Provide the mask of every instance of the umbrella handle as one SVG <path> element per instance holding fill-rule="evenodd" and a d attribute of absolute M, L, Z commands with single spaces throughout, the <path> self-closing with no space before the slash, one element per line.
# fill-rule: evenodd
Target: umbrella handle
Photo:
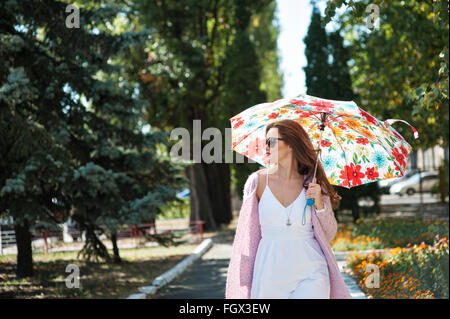
<path fill-rule="evenodd" d="M 313 178 L 313 183 L 317 182 L 316 181 L 316 174 L 318 161 L 318 157 L 320 152 L 320 141 L 319 144 L 319 149 L 318 149 L 319 151 L 317 155 L 315 167 Z M 311 198 L 307 199 L 307 205 L 310 206 L 314 205 L 315 204 L 315 200 L 314 198 Z"/>
<path fill-rule="evenodd" d="M 318 151 L 316 160 L 313 178 L 313 183 L 317 182 L 316 181 L 316 174 L 318 163 L 319 155 L 321 152 L 321 146 L 322 136 L 325 128 L 325 124 L 327 116 L 327 112 L 326 114 L 325 112 L 321 114 L 320 133 L 319 143 L 317 151 Z M 307 199 L 307 205 L 310 206 L 314 205 L 316 203 L 315 202 L 314 198 L 311 198 Z"/>
<path fill-rule="evenodd" d="M 414 137 L 416 140 L 419 136 L 419 135 L 416 129 L 410 124 L 406 121 L 398 119 L 388 119 L 383 122 L 386 126 L 391 126 L 392 123 L 399 121 L 403 122 L 410 126 L 414 132 Z"/>
<path fill-rule="evenodd" d="M 320 148 L 322 137 L 323 129 L 321 129 L 321 133 L 320 136 L 317 156 L 315 166 L 313 178 L 313 183 L 317 182 L 316 181 L 316 174 L 318 161 L 319 155 L 321 151 L 321 148 Z M 314 198 L 311 198 L 307 199 L 307 205 L 310 206 L 314 205 L 315 203 L 315 202 Z"/>

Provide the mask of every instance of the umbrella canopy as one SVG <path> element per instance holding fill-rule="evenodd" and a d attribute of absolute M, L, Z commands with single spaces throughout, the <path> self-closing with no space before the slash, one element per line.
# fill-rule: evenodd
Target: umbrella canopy
<path fill-rule="evenodd" d="M 304 94 L 300 94 L 294 98 L 282 99 L 269 103 L 257 104 L 230 118 L 232 129 L 232 149 L 257 162 L 263 166 L 267 166 L 267 159 L 264 154 L 265 142 L 265 128 L 270 122 L 288 119 L 294 120 L 303 127 L 308 134 L 314 147 L 320 149 L 320 157 L 321 163 L 331 184 L 349 188 L 371 182 L 403 176 L 407 160 L 412 149 L 411 145 L 390 125 L 398 120 L 410 125 L 414 132 L 414 137 L 418 139 L 418 134 L 414 127 L 402 120 L 392 119 L 380 121 L 361 108 L 354 101 L 341 101 L 324 99 Z"/>

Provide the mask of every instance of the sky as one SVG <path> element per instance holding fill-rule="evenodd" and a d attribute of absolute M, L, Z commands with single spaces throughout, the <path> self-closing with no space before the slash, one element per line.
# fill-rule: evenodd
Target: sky
<path fill-rule="evenodd" d="M 307 62 L 305 55 L 305 45 L 303 40 L 307 33 L 311 17 L 313 7 L 309 0 L 277 0 L 277 7 L 276 14 L 280 28 L 280 33 L 278 39 L 278 49 L 280 61 L 280 69 L 284 75 L 284 85 L 282 91 L 282 98 L 288 98 L 293 97 L 301 93 L 306 93 L 305 79 L 305 75 L 302 67 L 306 66 Z M 325 1 L 317 1 L 317 6 L 323 15 L 326 5 Z M 335 26 L 332 22 L 327 25 L 326 30 L 329 31 L 334 30 Z"/>

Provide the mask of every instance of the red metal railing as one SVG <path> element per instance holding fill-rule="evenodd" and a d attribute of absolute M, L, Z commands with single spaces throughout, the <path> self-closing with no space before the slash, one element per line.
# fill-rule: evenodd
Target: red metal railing
<path fill-rule="evenodd" d="M 199 238 L 198 239 L 195 243 L 199 243 L 203 241 L 203 229 L 204 221 L 200 221 L 202 220 L 198 221 L 192 221 L 189 223 L 190 233 L 194 234 L 197 233 L 199 234 Z"/>

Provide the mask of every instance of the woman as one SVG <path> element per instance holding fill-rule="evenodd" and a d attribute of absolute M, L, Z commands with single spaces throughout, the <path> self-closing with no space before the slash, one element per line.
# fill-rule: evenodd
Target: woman
<path fill-rule="evenodd" d="M 333 211 L 338 205 L 340 199 L 327 179 L 324 171 L 319 161 L 317 168 L 316 177 L 317 184 L 312 182 L 316 160 L 316 152 L 307 134 L 301 126 L 292 120 L 283 120 L 270 123 L 266 128 L 266 152 L 271 168 L 258 170 L 250 175 L 244 187 L 244 197 L 236 231 L 227 277 L 226 298 L 260 298 L 269 299 L 284 298 L 351 298 L 343 280 L 329 244 L 338 229 Z M 308 198 L 314 198 L 315 205 L 305 207 Z"/>

